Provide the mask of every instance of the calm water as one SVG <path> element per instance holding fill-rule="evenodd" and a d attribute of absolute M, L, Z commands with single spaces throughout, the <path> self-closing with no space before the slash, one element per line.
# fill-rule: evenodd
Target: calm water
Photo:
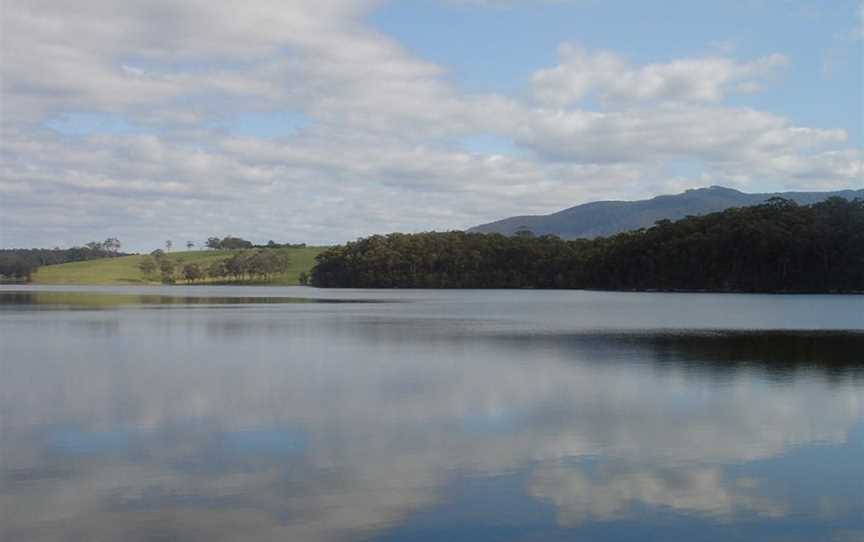
<path fill-rule="evenodd" d="M 864 296 L 758 296 L 519 291 L 367 291 L 290 288 L 5 288 L 0 298 L 0 541 L 60 541 L 605 541 L 864 540 Z"/>

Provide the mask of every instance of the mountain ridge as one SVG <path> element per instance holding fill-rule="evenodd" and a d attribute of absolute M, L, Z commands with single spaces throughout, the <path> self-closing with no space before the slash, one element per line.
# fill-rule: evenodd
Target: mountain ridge
<path fill-rule="evenodd" d="M 467 232 L 480 233 L 500 233 L 511 236 L 521 229 L 526 228 L 537 235 L 556 235 L 565 239 L 590 238 L 609 235 L 640 228 L 652 226 L 656 221 L 664 219 L 675 220 L 691 215 L 700 215 L 736 207 L 759 204 L 773 197 L 780 197 L 792 200 L 802 205 L 812 204 L 836 196 L 847 199 L 864 198 L 864 188 L 821 192 L 805 192 L 799 191 L 760 193 L 746 193 L 731 188 L 715 185 L 709 187 L 689 189 L 678 194 L 656 196 L 650 199 L 631 201 L 599 201 L 582 204 L 546 215 L 526 215 L 510 217 L 469 228 Z"/>

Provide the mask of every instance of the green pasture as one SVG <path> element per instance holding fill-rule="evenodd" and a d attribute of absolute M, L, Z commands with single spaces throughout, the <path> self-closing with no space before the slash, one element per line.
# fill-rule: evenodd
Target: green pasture
<path fill-rule="evenodd" d="M 32 284 L 82 284 L 99 285 L 122 284 L 158 284 L 159 280 L 157 275 L 145 276 L 137 266 L 146 255 L 128 256 L 46 266 L 40 267 L 32 277 Z M 289 255 L 290 264 L 287 272 L 265 282 L 272 285 L 298 285 L 300 272 L 308 272 L 314 264 L 314 258 L 324 249 L 320 247 L 305 247 L 303 248 L 287 248 L 273 249 L 285 252 Z M 166 255 L 182 264 L 196 263 L 205 267 L 218 260 L 226 259 L 237 252 L 226 250 L 172 251 Z M 255 281 L 256 284 L 264 284 L 264 281 Z"/>

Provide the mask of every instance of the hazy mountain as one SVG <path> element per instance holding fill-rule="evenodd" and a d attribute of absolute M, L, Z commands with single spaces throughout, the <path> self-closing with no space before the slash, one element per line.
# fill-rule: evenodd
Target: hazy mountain
<path fill-rule="evenodd" d="M 823 192 L 792 192 L 752 194 L 718 186 L 708 188 L 692 189 L 679 194 L 658 196 L 647 200 L 633 201 L 599 201 L 576 206 L 548 215 L 530 215 L 513 217 L 470 228 L 470 232 L 512 234 L 524 227 L 538 235 L 553 234 L 565 238 L 588 238 L 607 235 L 653 225 L 655 221 L 663 219 L 675 220 L 690 215 L 701 215 L 730 208 L 757 204 L 776 196 L 793 200 L 801 204 L 809 204 L 822 201 L 832 196 L 839 196 L 847 199 L 864 198 L 864 189 Z"/>

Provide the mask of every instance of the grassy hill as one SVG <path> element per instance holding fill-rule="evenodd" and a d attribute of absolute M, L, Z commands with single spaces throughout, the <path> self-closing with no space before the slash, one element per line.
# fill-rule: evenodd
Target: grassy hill
<path fill-rule="evenodd" d="M 32 277 L 32 284 L 159 284 L 157 276 L 146 277 L 137 266 L 145 255 L 128 256 L 46 266 L 40 267 Z M 321 247 L 275 249 L 288 254 L 290 261 L 288 272 L 266 283 L 276 285 L 298 285 L 298 275 L 304 271 L 308 272 L 314 264 L 314 258 L 324 249 Z M 215 261 L 229 258 L 237 251 L 219 250 L 202 250 L 198 251 L 172 252 L 167 255 L 172 259 L 180 260 L 184 263 L 197 263 L 205 267 Z"/>

